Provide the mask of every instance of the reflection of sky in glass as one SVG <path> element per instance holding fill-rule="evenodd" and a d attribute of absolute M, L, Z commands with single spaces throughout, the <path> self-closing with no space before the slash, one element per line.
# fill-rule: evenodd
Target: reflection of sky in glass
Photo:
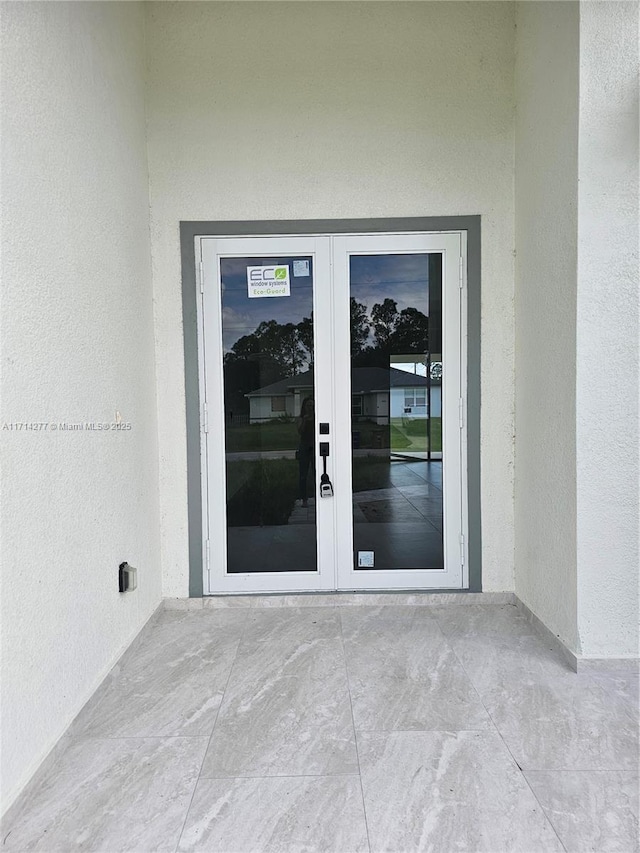
<path fill-rule="evenodd" d="M 223 334 L 224 351 L 228 352 L 240 337 L 253 333 L 259 324 L 266 320 L 274 320 L 281 324 L 290 323 L 296 324 L 311 316 L 313 305 L 313 259 L 309 257 L 301 258 L 309 261 L 309 276 L 293 276 L 293 256 L 277 257 L 221 258 Z M 412 307 L 429 316 L 429 279 L 427 254 L 387 254 L 383 255 L 351 255 L 350 260 L 350 274 L 351 296 L 364 305 L 369 315 L 374 304 L 383 302 L 385 298 L 394 299 L 399 312 L 408 307 Z M 287 297 L 248 298 L 247 266 L 273 265 L 289 265 L 291 294 Z M 373 329 L 368 340 L 373 344 Z"/>
<path fill-rule="evenodd" d="M 369 315 L 374 304 L 383 302 L 386 297 L 395 301 L 399 312 L 408 307 L 413 307 L 428 316 L 429 310 L 429 295 L 428 254 L 387 254 L 385 255 L 351 255 L 350 260 L 350 274 L 351 296 L 366 306 Z"/>
<path fill-rule="evenodd" d="M 396 369 L 416 375 L 426 376 L 426 364 L 422 362 L 393 362 L 390 366 Z"/>
<path fill-rule="evenodd" d="M 264 321 L 274 320 L 280 324 L 292 323 L 297 324 L 306 317 L 310 317 L 313 309 L 313 258 L 296 256 L 296 259 L 309 260 L 309 276 L 293 276 L 293 257 L 277 257 L 221 258 L 222 302 L 223 342 L 224 352 L 228 352 L 239 338 L 253 333 L 260 323 Z M 289 265 L 290 296 L 255 298 L 248 298 L 247 266 L 266 266 L 269 265 Z"/>

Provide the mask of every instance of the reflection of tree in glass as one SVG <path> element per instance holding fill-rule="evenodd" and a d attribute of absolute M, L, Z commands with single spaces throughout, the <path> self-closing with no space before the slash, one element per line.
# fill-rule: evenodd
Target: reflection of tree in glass
<path fill-rule="evenodd" d="M 359 355 L 364 349 L 369 337 L 370 327 L 367 322 L 368 318 L 366 305 L 357 301 L 353 296 L 350 300 L 351 345 L 351 353 L 352 357 Z"/>
<path fill-rule="evenodd" d="M 275 320 L 262 321 L 253 333 L 240 337 L 225 356 L 225 378 L 228 390 L 244 394 L 289 376 L 293 376 L 313 367 L 313 316 L 304 318 L 298 323 L 279 323 Z M 372 306 L 369 318 L 366 305 L 350 297 L 351 355 L 354 366 L 388 366 L 388 355 L 394 353 L 412 353 L 423 354 L 428 351 L 428 316 L 410 306 L 398 312 L 396 300 L 388 298 Z"/>
<path fill-rule="evenodd" d="M 399 313 L 392 336 L 392 347 L 394 352 L 413 353 L 426 353 L 428 349 L 428 317 L 414 307 L 407 307 Z"/>
<path fill-rule="evenodd" d="M 351 298 L 351 353 L 354 367 L 375 366 L 388 367 L 388 357 L 392 354 L 427 354 L 429 347 L 429 318 L 415 307 L 408 307 L 398 312 L 396 301 L 388 297 L 381 303 L 375 303 L 371 309 L 369 326 L 366 306 Z"/>
<path fill-rule="evenodd" d="M 310 317 L 306 317 L 297 325 L 297 329 L 299 340 L 306 352 L 306 360 L 309 368 L 313 367 L 313 356 L 314 352 L 313 343 L 313 311 Z"/>
<path fill-rule="evenodd" d="M 374 304 L 371 311 L 371 317 L 375 334 L 375 340 L 378 349 L 388 349 L 391 338 L 395 329 L 398 317 L 397 304 L 394 299 L 386 298 L 383 302 Z"/>
<path fill-rule="evenodd" d="M 274 320 L 262 321 L 254 332 L 238 339 L 225 358 L 225 363 L 229 364 L 238 361 L 255 361 L 270 362 L 282 378 L 295 375 L 307 368 L 312 350 L 313 329 L 311 318 L 306 318 L 299 324 L 287 323 L 281 324 Z"/>

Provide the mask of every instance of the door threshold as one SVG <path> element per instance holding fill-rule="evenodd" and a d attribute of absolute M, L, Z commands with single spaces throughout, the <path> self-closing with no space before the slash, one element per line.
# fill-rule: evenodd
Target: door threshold
<path fill-rule="evenodd" d="M 251 593 L 210 595 L 199 598 L 167 598 L 162 601 L 166 610 L 192 610 L 234 607 L 243 608 L 297 607 L 352 606 L 360 605 L 393 606 L 422 606 L 450 604 L 468 605 L 478 604 L 508 605 L 517 603 L 513 592 L 475 592 L 467 590 L 404 590 L 402 591 L 356 591 L 284 593 Z"/>

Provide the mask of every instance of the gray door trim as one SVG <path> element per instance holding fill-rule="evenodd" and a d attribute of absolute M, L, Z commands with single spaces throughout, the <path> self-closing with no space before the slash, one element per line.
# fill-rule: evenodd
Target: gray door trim
<path fill-rule="evenodd" d="M 189 597 L 203 597 L 203 570 L 200 395 L 199 389 L 197 309 L 198 287 L 194 249 L 194 239 L 199 236 L 237 236 L 412 232 L 467 231 L 467 456 L 469 589 L 462 592 L 480 592 L 482 587 L 480 461 L 481 247 L 481 216 L 467 216 L 372 219 L 234 221 L 184 221 L 180 223 L 185 376 L 189 550 Z"/>

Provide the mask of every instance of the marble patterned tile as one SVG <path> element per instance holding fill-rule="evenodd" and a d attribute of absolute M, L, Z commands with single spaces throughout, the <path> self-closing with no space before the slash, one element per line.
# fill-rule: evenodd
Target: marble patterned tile
<path fill-rule="evenodd" d="M 640 849 L 638 817 L 639 788 L 637 771 L 598 771 L 594 772 L 576 771 L 534 771 L 525 774 L 533 791 L 565 847 L 568 853 L 583 853 L 590 850 L 599 853 L 631 853 Z"/>
<path fill-rule="evenodd" d="M 316 639 L 335 639 L 340 637 L 341 631 L 340 620 L 335 608 L 326 606 L 290 607 L 257 607 L 250 610 L 244 627 L 242 648 L 246 649 L 250 646 L 273 646 L 280 644 L 295 646 L 301 642 Z"/>
<path fill-rule="evenodd" d="M 256 596 L 252 606 L 258 609 L 267 609 L 285 607 L 305 608 L 310 607 L 332 607 L 336 605 L 336 600 L 340 595 L 337 593 L 315 593 L 311 594 L 296 594 Z"/>
<path fill-rule="evenodd" d="M 386 734 L 358 734 L 358 742 L 366 816 L 372 853 L 387 851 L 438 853 L 455 850 L 494 853 L 562 853 L 563 848 L 552 827 L 496 732 L 395 732 Z"/>
<path fill-rule="evenodd" d="M 72 744 L 33 794 L 23 804 L 11 826 L 3 827 L 4 851 L 56 853 L 87 851 L 94 853 L 140 853 L 144 851 L 174 851 L 192 796 L 207 743 L 207 738 L 149 738 L 151 739 L 81 740 Z"/>
<path fill-rule="evenodd" d="M 349 677 L 355 727 L 357 731 L 373 732 L 382 731 L 481 730 L 493 727 L 489 715 L 463 672 L 450 669 L 450 662 L 444 660 L 431 680 L 400 679 L 391 677 L 381 677 L 368 679 L 364 677 Z"/>
<path fill-rule="evenodd" d="M 438 596 L 440 600 L 437 604 L 442 605 L 448 605 L 453 604 L 467 606 L 481 605 L 484 607 L 500 605 L 515 605 L 515 595 L 511 592 L 478 592 L 478 593 L 462 591 L 456 592 L 440 593 Z"/>
<path fill-rule="evenodd" d="M 257 619 L 247 626 L 247 631 L 238 649 L 230 682 L 231 689 L 237 684 L 244 684 L 243 689 L 251 689 L 252 679 L 257 686 L 259 679 L 303 678 L 312 682 L 344 673 L 344 657 L 338 616 L 332 609 L 313 611 L 315 618 L 302 619 L 299 614 L 292 618 L 287 618 L 288 610 L 256 612 Z M 304 612 L 312 616 L 310 609 Z"/>
<path fill-rule="evenodd" d="M 185 610 L 189 611 L 202 609 L 203 605 L 203 598 L 165 598 L 162 603 L 163 609 L 168 611 L 171 610 L 176 610 L 181 611 Z"/>
<path fill-rule="evenodd" d="M 588 669 L 585 674 L 580 673 L 579 677 L 584 680 L 603 687 L 616 701 L 626 706 L 637 720 L 640 707 L 640 679 L 637 673 L 631 672 L 601 671 L 596 673 Z"/>
<path fill-rule="evenodd" d="M 216 596 L 206 596 L 202 599 L 204 608 L 209 609 L 246 608 L 253 607 L 259 596 L 251 595 L 218 595 Z"/>
<path fill-rule="evenodd" d="M 480 690 L 507 685 L 524 679 L 572 676 L 574 672 L 569 663 L 556 644 L 541 636 L 517 607 L 511 604 L 475 604 L 464 609 L 446 605 L 434 607 L 432 613 L 474 685 Z"/>
<path fill-rule="evenodd" d="M 493 725 L 478 695 L 436 623 L 429 615 L 429 608 L 417 607 L 410 608 L 372 607 L 341 611 L 345 651 L 355 726 L 358 731 L 486 729 Z"/>
<path fill-rule="evenodd" d="M 328 625 L 308 623 L 306 635 L 297 640 L 285 633 L 293 626 L 280 619 L 280 631 L 272 633 L 270 642 L 264 633 L 243 642 L 233 668 L 203 767 L 203 777 L 246 776 L 347 774 L 357 772 L 355 741 L 341 637 L 325 637 L 322 632 Z M 319 635 L 313 636 L 312 627 L 319 628 Z M 297 619 L 301 632 L 304 626 Z M 271 620 L 273 629 L 277 620 Z"/>
<path fill-rule="evenodd" d="M 332 851 L 343 853 L 365 853 L 369 851 L 360 784 L 357 776 L 338 777 L 298 777 L 223 779 L 200 779 L 195 793 L 178 849 L 182 853 L 221 851 L 228 853 L 296 853 L 326 853 Z"/>
<path fill-rule="evenodd" d="M 540 637 L 524 635 L 498 639 L 479 636 L 450 641 L 457 657 L 474 686 L 480 691 L 502 685 L 506 688 L 516 682 L 538 678 L 572 678 L 575 674 L 567 662 L 556 649 L 547 644 Z"/>
<path fill-rule="evenodd" d="M 238 642 L 244 633 L 248 613 L 247 609 L 233 610 L 201 610 L 194 611 L 167 610 L 161 613 L 156 624 L 152 627 L 133 654 L 126 653 L 121 659 L 117 670 L 120 676 L 128 679 L 147 678 L 149 667 L 163 660 L 171 667 L 183 670 L 192 668 L 196 669 L 216 659 L 217 651 Z"/>
<path fill-rule="evenodd" d="M 427 678 L 432 670 L 432 661 L 440 655 L 443 649 L 449 649 L 449 645 L 431 614 L 431 608 L 427 606 L 399 607 L 382 605 L 340 609 L 339 613 L 349 673 L 399 677 Z"/>
<path fill-rule="evenodd" d="M 484 639 L 493 641 L 503 639 L 510 641 L 513 637 L 536 636 L 534 630 L 519 609 L 513 604 L 488 604 L 477 601 L 462 609 L 447 602 L 432 608 L 432 615 L 437 621 L 442 631 L 451 642 L 461 639 L 468 639 L 474 641 Z"/>
<path fill-rule="evenodd" d="M 616 658 L 612 659 L 600 658 L 579 657 L 578 664 L 580 673 L 586 675 L 622 676 L 632 678 L 636 680 L 640 677 L 640 661 L 638 657 L 630 658 Z"/>
<path fill-rule="evenodd" d="M 69 732 L 74 736 L 97 737 L 202 736 L 210 734 L 221 702 L 225 685 L 243 633 L 247 611 L 170 611 L 163 612 L 161 619 L 135 653 L 124 657 L 120 665 L 114 669 L 107 682 L 75 720 Z"/>
<path fill-rule="evenodd" d="M 336 606 L 429 606 L 430 610 L 429 615 L 435 616 L 434 608 L 446 605 L 470 607 L 480 604 L 484 607 L 488 604 L 512 604 L 513 598 L 512 593 L 427 592 L 417 591 L 407 592 L 383 592 L 341 593 L 337 595 Z"/>
<path fill-rule="evenodd" d="M 638 718 L 631 705 L 623 698 L 617 697 L 610 687 L 574 673 L 557 678 L 533 677 L 478 690 L 493 720 L 519 765 L 525 770 L 631 770 L 638 768 Z"/>

